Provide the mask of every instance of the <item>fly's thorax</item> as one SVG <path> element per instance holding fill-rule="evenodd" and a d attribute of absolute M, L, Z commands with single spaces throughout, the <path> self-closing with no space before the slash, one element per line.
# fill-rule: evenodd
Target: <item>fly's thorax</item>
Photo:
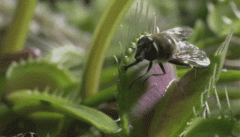
<path fill-rule="evenodd" d="M 170 58 L 171 58 L 174 53 L 175 53 L 176 49 L 176 41 L 170 36 L 166 34 L 162 33 L 157 33 L 159 34 L 155 34 L 151 35 L 152 38 L 154 42 L 152 43 L 156 45 L 154 46 L 157 47 L 158 56 L 158 60 L 166 61 Z"/>

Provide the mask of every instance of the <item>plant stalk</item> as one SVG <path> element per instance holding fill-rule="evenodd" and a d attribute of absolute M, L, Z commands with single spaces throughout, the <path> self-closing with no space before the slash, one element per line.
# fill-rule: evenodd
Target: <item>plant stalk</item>
<path fill-rule="evenodd" d="M 0 52 L 3 53 L 10 53 L 24 49 L 23 48 L 25 43 L 29 28 L 29 25 L 32 19 L 34 12 L 35 7 L 38 0 L 19 0 L 18 3 L 12 23 L 7 33 L 7 37 L 4 45 L 1 51 Z"/>
<path fill-rule="evenodd" d="M 121 19 L 129 8 L 133 2 L 135 0 L 114 0 L 110 2 L 110 6 L 109 7 L 105 12 L 95 32 L 92 43 L 91 42 L 91 47 L 84 73 L 83 78 L 83 83 L 80 92 L 81 98 L 85 99 L 97 93 L 101 71 L 106 50 L 115 31 L 118 26 Z"/>

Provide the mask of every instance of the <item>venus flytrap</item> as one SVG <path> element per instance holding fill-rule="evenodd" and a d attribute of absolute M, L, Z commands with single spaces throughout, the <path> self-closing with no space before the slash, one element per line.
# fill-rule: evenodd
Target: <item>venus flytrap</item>
<path fill-rule="evenodd" d="M 209 97 L 212 93 L 212 88 L 216 83 L 218 79 L 222 69 L 223 63 L 225 59 L 230 40 L 233 33 L 233 29 L 226 39 L 214 54 L 210 56 L 211 64 L 209 68 L 203 69 L 198 69 L 195 71 L 194 69 L 189 72 L 184 76 L 177 82 L 175 90 L 165 92 L 168 93 L 164 96 L 163 101 L 164 103 L 159 104 L 157 110 L 150 127 L 149 136 L 159 136 L 157 137 L 164 136 L 179 136 L 186 125 L 186 123 L 193 117 L 192 110 L 193 105 L 197 113 L 198 114 L 202 107 L 198 105 L 200 100 L 199 94 L 207 89 L 207 93 L 202 98 L 203 105 L 204 103 Z"/>
<path fill-rule="evenodd" d="M 37 60 L 31 59 L 27 59 L 29 60 L 23 60 L 18 63 L 14 62 L 9 68 L 6 74 L 6 78 L 7 82 L 6 85 L 7 89 L 6 89 L 5 93 L 10 92 L 21 89 L 31 89 L 38 88 L 39 90 L 43 90 L 48 86 L 53 91 L 57 89 L 64 89 L 77 84 L 78 83 L 76 77 L 75 77 L 65 68 L 58 65 L 60 64 L 50 62 L 46 60 L 40 59 L 35 59 Z M 43 85 L 39 85 L 39 81 L 41 84 Z"/>
<path fill-rule="evenodd" d="M 34 112 L 41 111 L 55 112 L 66 115 L 65 117 L 70 116 L 75 119 L 86 122 L 90 124 L 95 126 L 102 131 L 108 133 L 112 133 L 119 129 L 117 124 L 109 117 L 103 113 L 95 109 L 81 105 L 71 105 L 61 104 L 63 103 L 58 104 L 55 100 L 45 100 L 48 98 L 40 99 L 39 97 L 35 98 L 31 95 L 30 98 L 20 102 L 17 104 L 13 106 L 13 111 L 18 114 L 21 115 L 26 115 L 30 114 Z M 10 96 L 9 95 L 8 100 L 9 102 L 14 101 L 12 97 Z"/>
<path fill-rule="evenodd" d="M 170 113 L 168 118 L 172 117 L 171 116 L 175 117 L 175 119 L 168 123 L 168 122 L 165 121 L 161 124 L 169 124 L 172 129 L 174 130 L 169 133 L 171 131 L 161 130 L 160 131 L 160 135 L 158 134 L 157 136 L 176 136 L 180 133 L 183 128 L 183 124 L 191 117 L 188 109 L 192 107 L 191 101 L 195 106 L 197 104 L 199 100 L 195 99 L 198 97 L 198 93 L 192 93 L 188 90 L 194 87 L 199 87 L 200 85 L 200 89 L 196 89 L 198 92 L 205 91 L 206 86 L 210 81 L 210 85 L 208 87 L 206 94 L 202 94 L 203 96 L 201 97 L 202 103 L 198 109 L 198 110 L 202 109 L 203 104 L 205 104 L 205 102 L 211 93 L 210 91 L 213 86 L 215 86 L 217 80 L 221 71 L 228 47 L 230 40 L 231 35 L 229 35 L 225 43 L 223 43 L 216 53 L 215 61 L 213 56 L 212 58 L 214 63 L 210 66 L 210 69 L 207 69 L 199 70 L 200 72 L 193 74 L 193 70 L 179 82 L 175 82 L 174 84 L 178 84 L 176 88 L 170 88 L 171 91 L 167 91 L 169 92 L 165 97 L 164 103 L 160 105 L 162 106 L 161 107 L 160 111 L 164 113 L 161 115 L 165 116 L 166 115 L 163 109 L 167 109 L 172 107 L 172 103 L 175 104 L 176 102 L 176 109 L 172 111 L 174 112 L 168 112 Z M 123 77 L 128 75 L 124 72 L 123 73 L 121 67 L 119 73 L 120 82 L 118 83 L 122 82 L 122 83 L 118 85 L 118 92 L 120 93 L 120 97 L 118 99 L 120 111 L 122 111 L 121 108 L 126 109 L 132 107 L 127 104 L 124 105 L 124 102 L 121 104 L 123 96 L 124 95 L 126 101 L 128 102 L 127 98 L 131 93 L 129 93 L 121 94 L 127 90 L 126 84 L 127 80 L 127 79 Z M 128 67 L 135 65 L 143 60 L 139 57 L 143 57 L 140 54 L 148 51 L 147 48 L 145 52 L 144 48 L 142 51 L 140 50 L 136 52 L 141 56 L 135 56 L 136 60 L 136 62 L 128 66 L 124 66 L 126 71 Z M 182 90 L 184 94 L 185 90 L 187 90 L 189 95 L 194 97 L 190 99 L 189 98 L 185 100 L 183 94 L 176 93 L 172 92 L 176 90 Z M 193 62 L 195 61 L 191 60 L 192 62 L 187 63 L 183 61 L 188 61 L 188 60 L 184 58 L 182 62 L 178 60 L 180 62 L 175 63 L 179 65 L 180 63 L 187 65 L 198 66 L 197 62 L 199 61 Z M 143 40 L 142 45 L 139 41 L 146 37 L 140 37 L 142 38 L 136 40 L 138 43 L 139 49 L 143 48 L 145 43 L 146 44 L 151 43 L 147 40 Z M 151 135 L 151 130 L 149 136 L 155 136 L 155 134 L 159 129 L 157 128 L 162 127 L 166 128 L 162 125 L 157 125 L 160 127 L 155 127 L 155 125 L 152 130 L 153 130 Z M 209 64 L 208 58 L 203 57 L 206 61 L 206 65 L 205 62 L 199 66 L 208 66 Z M 188 103 L 189 106 L 185 108 L 179 106 L 183 105 L 183 102 Z M 129 50 L 126 50 L 126 54 L 124 54 L 128 56 L 123 56 L 122 58 L 126 59 L 128 58 Z M 164 89 L 167 90 L 171 86 L 174 87 L 172 83 L 174 82 L 170 82 L 170 85 L 169 85 Z M 134 115 L 137 117 L 141 117 L 141 112 L 137 111 L 138 115 Z M 183 121 L 180 117 L 179 120 L 175 120 L 177 116 L 184 117 Z M 186 48 L 189 48 L 189 52 L 192 53 L 190 49 L 191 45 L 186 45 Z M 160 65 L 162 73 L 166 74 L 162 66 Z M 129 134 L 129 128 L 125 128 L 126 134 Z M 173 122 L 179 122 L 180 119 L 180 123 L 181 122 L 177 128 L 177 125 Z M 186 110 L 180 112 L 179 108 L 182 108 Z M 153 86 L 151 82 L 149 83 L 149 87 Z M 136 102 L 131 100 L 131 104 Z M 150 62 L 149 69 L 151 69 L 151 64 Z M 132 87 L 132 83 L 129 88 L 130 90 Z M 157 124 L 158 124 L 159 120 L 159 119 L 156 120 Z M 129 115 L 127 110 L 125 114 Z M 131 97 L 136 98 L 133 94 Z M 127 125 L 130 121 L 126 121 Z M 198 51 L 198 48 L 193 48 L 194 50 L 197 49 Z M 133 87 L 132 93 L 135 90 Z M 206 72 L 205 76 L 202 75 Z M 180 114 L 176 115 L 179 111 Z M 194 53 L 198 55 L 196 51 Z M 164 76 L 160 77 L 164 79 Z M 182 99 L 186 101 L 182 102 Z M 202 58 L 198 57 L 203 61 Z M 184 88 L 181 87 L 183 84 Z M 191 88 L 187 87 L 190 85 Z M 168 32 L 171 32 L 175 30 L 173 30 Z M 195 76 L 195 79 L 193 77 L 191 76 Z M 131 108 L 131 109 L 135 110 L 136 109 Z M 133 126 L 136 128 L 135 124 Z M 175 94 L 176 95 L 171 95 L 171 94 Z M 150 37 L 149 41 L 151 41 Z M 138 57 L 140 58 L 138 61 Z M 196 78 L 197 76 L 198 78 L 197 80 Z M 189 81 L 189 85 L 187 85 L 188 83 Z M 155 83 L 156 85 L 159 83 Z M 166 33 L 169 31 L 164 32 Z M 149 61 L 151 61 L 150 58 Z M 153 56 L 156 54 L 152 55 Z M 166 73 L 167 74 L 170 72 Z M 165 91 L 163 94 L 164 95 Z M 128 94 L 127 96 L 125 95 Z"/>
<path fill-rule="evenodd" d="M 30 115 L 37 112 L 44 112 L 42 111 L 53 112 L 69 116 L 72 112 L 71 118 L 85 121 L 91 125 L 94 125 L 99 128 L 105 128 L 101 131 L 108 133 L 112 133 L 118 130 L 118 125 L 111 118 L 99 111 L 89 107 L 83 106 L 86 109 L 82 110 L 78 109 L 81 98 L 77 98 L 77 92 L 68 90 L 73 88 L 69 88 L 75 86 L 79 83 L 69 70 L 65 66 L 55 62 L 52 62 L 47 58 L 44 59 L 39 59 L 35 60 L 31 59 L 25 61 L 25 60 L 20 61 L 20 63 L 13 63 L 10 67 L 7 72 L 7 84 L 8 90 L 5 91 L 5 99 L 9 106 L 13 107 L 14 111 L 13 112 L 21 115 L 21 114 L 25 113 Z M 92 119 L 91 115 L 95 117 L 101 117 L 100 121 Z M 64 110 L 66 108 L 60 106 L 67 104 L 70 109 Z M 46 79 L 50 80 L 44 85 L 46 86 L 37 84 L 46 82 Z M 18 82 L 22 83 L 18 85 L 14 81 L 19 78 Z M 27 90 L 26 89 L 31 89 L 35 87 L 35 91 Z M 27 81 L 32 77 L 33 77 L 33 81 Z M 102 117 L 106 117 L 108 119 L 103 120 Z M 47 87 L 48 88 L 45 90 L 41 88 Z M 51 105 L 53 104 L 58 104 L 57 106 Z M 64 129 L 58 129 L 59 132 Z M 38 77 L 38 79 L 34 79 L 34 77 Z M 37 88 L 42 91 L 41 92 L 36 89 Z M 38 121 L 38 119 L 34 119 L 34 121 Z M 70 103 L 74 101 L 76 103 Z M 84 117 L 81 116 L 83 113 Z M 34 81 L 36 83 L 34 86 Z M 31 84 L 27 83 L 31 82 Z M 54 91 L 59 90 L 61 91 Z M 109 121 L 110 123 L 106 122 Z M 26 90 L 20 90 L 24 89 Z M 87 122 L 89 120 L 91 121 Z"/>
<path fill-rule="evenodd" d="M 210 110 L 213 112 L 207 111 L 203 112 L 202 114 L 192 120 L 182 135 L 182 136 L 186 137 L 197 136 L 211 136 L 215 135 L 222 136 L 239 136 L 240 134 L 240 130 L 239 123 L 232 112 L 233 109 L 229 100 L 227 90 L 225 90 L 226 99 L 227 100 L 223 102 L 219 100 L 218 94 L 216 88 L 215 91 L 216 100 L 210 103 L 212 104 L 215 103 L 218 106 L 217 110 L 213 105 L 211 105 Z M 224 112 L 222 103 L 223 104 L 227 103 L 225 104 L 227 104 L 227 109 L 226 107 L 228 113 Z M 208 103 L 206 101 L 206 108 Z"/>
<path fill-rule="evenodd" d="M 202 64 L 197 62 L 193 59 L 188 64 L 187 59 L 179 57 L 177 61 L 173 64 L 182 64 L 195 66 L 199 67 L 208 66 L 209 62 L 208 58 L 204 56 L 204 52 L 200 51 L 192 45 L 186 42 L 181 44 L 179 44 L 183 38 L 188 38 L 193 30 L 185 28 L 176 28 L 165 31 L 161 34 L 156 26 L 156 18 L 155 18 L 152 34 L 148 35 L 141 35 L 137 38 L 134 34 L 135 40 L 135 44 L 131 45 L 137 45 L 137 53 L 135 57 L 136 61 L 130 65 L 121 62 L 120 66 L 123 65 L 124 64 L 124 71 L 125 71 L 132 66 L 134 66 L 145 59 L 149 61 L 149 66 L 147 72 L 143 75 L 137 79 L 135 79 L 129 87 L 127 86 L 129 82 L 126 78 L 126 72 L 122 71 L 121 67 L 120 67 L 119 74 L 120 84 L 118 84 L 118 91 L 119 95 L 118 99 L 120 111 L 125 110 L 125 115 L 130 115 L 128 109 L 131 108 L 131 114 L 133 119 L 138 119 L 142 117 L 148 113 L 160 98 L 164 95 L 166 90 L 171 84 L 174 78 L 174 73 L 172 76 L 169 70 L 174 70 L 169 67 L 164 66 L 168 69 L 166 72 L 162 63 L 164 62 L 159 62 L 159 65 L 162 71 L 160 74 L 162 74 L 161 78 L 164 82 L 163 86 L 157 82 L 155 85 L 159 84 L 159 88 L 160 95 L 153 97 L 154 98 L 149 105 L 143 107 L 143 103 L 149 104 L 142 99 L 138 99 L 138 97 L 145 98 L 149 98 L 148 94 L 142 96 L 140 95 L 134 95 L 134 91 L 141 90 L 138 86 L 138 90 L 136 87 L 131 90 L 132 93 L 125 92 L 131 89 L 135 82 L 147 74 L 152 67 L 152 61 L 156 59 L 169 60 L 174 57 L 175 51 L 173 54 L 171 49 L 167 49 L 176 46 L 176 47 L 181 45 L 183 49 L 187 48 L 187 50 L 191 53 L 198 57 L 198 56 L 203 55 L 203 56 L 199 57 L 200 63 L 202 60 Z M 179 43 L 167 43 L 176 40 L 174 39 L 179 37 L 172 37 L 168 36 L 168 33 L 174 35 L 176 32 L 176 36 L 181 35 Z M 155 86 L 150 79 L 150 84 L 148 88 L 144 89 L 145 90 L 152 94 L 151 88 Z M 122 57 L 123 60 L 127 59 L 130 53 L 128 49 L 126 49 L 126 53 Z M 179 46 L 179 49 L 176 49 L 176 53 L 181 52 L 185 53 L 185 50 L 181 51 L 182 50 Z M 129 128 L 125 128 L 125 134 L 129 134 Z M 141 126 L 136 128 L 137 125 L 133 125 L 136 129 L 140 130 Z M 129 102 L 133 102 L 127 105 L 124 101 Z M 129 49 L 136 49 L 130 46 Z M 138 19 L 138 18 L 135 13 L 135 18 Z M 128 125 L 129 122 L 130 121 L 125 121 Z M 131 97 L 132 100 L 126 99 Z M 145 79 L 147 79 L 152 75 L 150 75 Z M 145 109 L 138 109 L 142 107 Z M 134 70 L 138 73 L 139 71 Z M 170 54 L 168 58 L 168 53 Z M 123 124 L 124 126 L 124 122 L 122 120 Z M 166 51 L 163 50 L 166 48 Z M 194 52 L 190 50 L 194 50 Z M 124 133 L 124 128 L 123 131 Z M 143 136 L 145 135 L 140 135 Z"/>
<path fill-rule="evenodd" d="M 139 25 L 131 25 L 127 33 L 123 29 L 123 34 L 128 35 L 128 37 L 126 40 L 120 41 L 120 45 L 123 52 L 121 55 L 121 59 L 119 62 L 117 59 L 118 65 L 118 75 L 117 92 L 118 90 L 117 96 L 116 96 L 119 108 L 118 107 L 119 115 L 121 121 L 120 121 L 122 125 L 120 133 L 121 136 L 131 136 L 132 128 L 132 124 L 130 112 L 131 111 L 132 103 L 135 101 L 136 97 L 135 92 L 136 94 L 136 87 L 133 87 L 130 91 L 129 86 L 133 80 L 133 77 L 137 76 L 135 75 L 137 74 L 132 74 L 125 71 L 124 68 L 125 65 L 128 64 L 133 61 L 133 55 L 135 51 L 134 49 L 136 49 L 137 35 L 140 35 L 139 32 L 144 32 L 145 27 L 137 27 L 143 25 L 147 25 L 148 27 L 147 21 L 149 20 L 148 17 L 148 9 L 147 7 L 147 12 L 144 20 L 140 19 L 142 18 L 140 14 L 143 10 L 143 1 L 139 4 L 140 5 L 136 4 L 135 12 L 130 14 L 129 22 L 135 22 L 139 21 L 137 24 Z"/>

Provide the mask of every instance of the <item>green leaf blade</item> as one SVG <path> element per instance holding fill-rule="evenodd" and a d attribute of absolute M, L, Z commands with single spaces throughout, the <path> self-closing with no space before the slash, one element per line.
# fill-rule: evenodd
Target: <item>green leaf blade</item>
<path fill-rule="evenodd" d="M 30 99 L 21 102 L 17 104 L 13 107 L 14 112 L 23 116 L 26 116 L 35 112 L 46 111 L 51 112 L 55 112 L 69 116 L 74 119 L 80 120 L 92 125 L 96 127 L 103 132 L 108 133 L 113 133 L 119 130 L 119 127 L 117 123 L 111 118 L 105 114 L 95 109 L 81 105 L 70 105 L 58 104 L 36 99 L 34 100 Z"/>

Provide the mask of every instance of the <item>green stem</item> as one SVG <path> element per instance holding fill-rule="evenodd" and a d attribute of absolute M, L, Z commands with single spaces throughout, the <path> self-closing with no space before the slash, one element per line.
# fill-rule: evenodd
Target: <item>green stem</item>
<path fill-rule="evenodd" d="M 31 22 L 34 12 L 34 10 L 36 6 L 37 0 L 19 0 L 18 3 L 18 4 L 13 21 L 8 32 L 6 40 L 4 45 L 1 51 L 3 53 L 11 53 L 15 51 L 22 50 L 25 43 L 25 42 L 29 28 L 30 20 Z"/>
<path fill-rule="evenodd" d="M 120 21 L 124 14 L 128 9 L 130 7 L 134 0 L 114 0 L 110 2 L 110 6 L 109 7 L 104 14 L 98 26 L 97 27 L 93 40 L 91 44 L 91 48 L 83 76 L 83 84 L 80 93 L 82 98 L 85 99 L 97 93 L 98 88 L 99 84 L 100 75 L 104 58 L 106 50 L 115 31 Z"/>

